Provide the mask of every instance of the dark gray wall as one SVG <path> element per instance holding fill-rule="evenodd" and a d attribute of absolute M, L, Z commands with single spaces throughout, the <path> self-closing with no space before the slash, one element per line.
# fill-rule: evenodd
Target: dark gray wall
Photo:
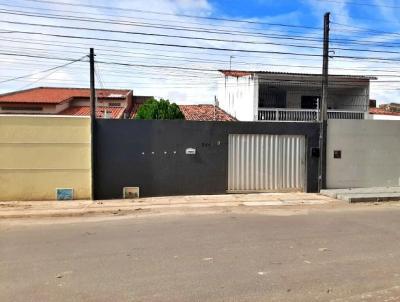
<path fill-rule="evenodd" d="M 307 192 L 317 192 L 318 164 L 318 158 L 311 156 L 311 147 L 318 147 L 319 127 L 317 123 L 267 122 L 209 122 L 175 121 L 112 120 L 104 120 L 98 119 L 96 123 L 95 176 L 95 199 L 103 199 L 122 198 L 122 187 L 127 186 L 139 186 L 141 196 L 182 195 L 191 194 L 221 194 L 226 192 L 228 175 L 228 134 L 270 134 L 305 135 L 307 147 L 306 153 L 307 161 Z M 185 149 L 191 147 L 196 148 L 197 154 L 193 156 L 185 155 Z"/>

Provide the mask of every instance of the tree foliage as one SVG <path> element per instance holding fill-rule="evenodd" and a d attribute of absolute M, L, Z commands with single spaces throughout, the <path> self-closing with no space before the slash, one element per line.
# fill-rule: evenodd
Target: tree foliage
<path fill-rule="evenodd" d="M 170 103 L 169 100 L 160 99 L 159 101 L 153 98 L 148 99 L 143 105 L 141 105 L 137 112 L 136 119 L 147 120 L 165 120 L 180 119 L 184 119 L 184 116 L 179 107 L 179 106 L 174 103 Z"/>

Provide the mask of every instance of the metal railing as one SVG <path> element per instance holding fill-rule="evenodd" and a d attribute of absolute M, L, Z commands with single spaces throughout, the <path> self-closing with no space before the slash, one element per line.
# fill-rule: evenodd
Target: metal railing
<path fill-rule="evenodd" d="M 261 121 L 317 121 L 319 118 L 319 111 L 315 109 L 303 109 L 281 108 L 258 108 L 258 120 Z M 328 119 L 365 119 L 365 112 L 359 111 L 333 110 L 328 110 Z"/>

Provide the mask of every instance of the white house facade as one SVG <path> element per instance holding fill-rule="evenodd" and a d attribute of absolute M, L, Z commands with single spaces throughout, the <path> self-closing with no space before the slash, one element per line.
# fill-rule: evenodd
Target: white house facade
<path fill-rule="evenodd" d="M 224 76 L 219 84 L 218 99 L 220 107 L 240 121 L 313 121 L 318 119 L 319 109 L 322 91 L 322 76 L 318 74 L 308 74 L 273 72 L 243 71 L 220 70 Z M 372 77 L 341 75 L 330 75 L 328 91 L 328 119 L 368 119 L 370 80 L 377 79 Z"/>

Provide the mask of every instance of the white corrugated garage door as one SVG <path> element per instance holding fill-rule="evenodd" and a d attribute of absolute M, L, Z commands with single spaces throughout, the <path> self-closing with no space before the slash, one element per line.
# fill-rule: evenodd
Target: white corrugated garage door
<path fill-rule="evenodd" d="M 228 177 L 228 191 L 232 192 L 249 191 L 304 191 L 305 183 L 305 136 L 270 135 L 247 134 L 229 134 Z"/>

